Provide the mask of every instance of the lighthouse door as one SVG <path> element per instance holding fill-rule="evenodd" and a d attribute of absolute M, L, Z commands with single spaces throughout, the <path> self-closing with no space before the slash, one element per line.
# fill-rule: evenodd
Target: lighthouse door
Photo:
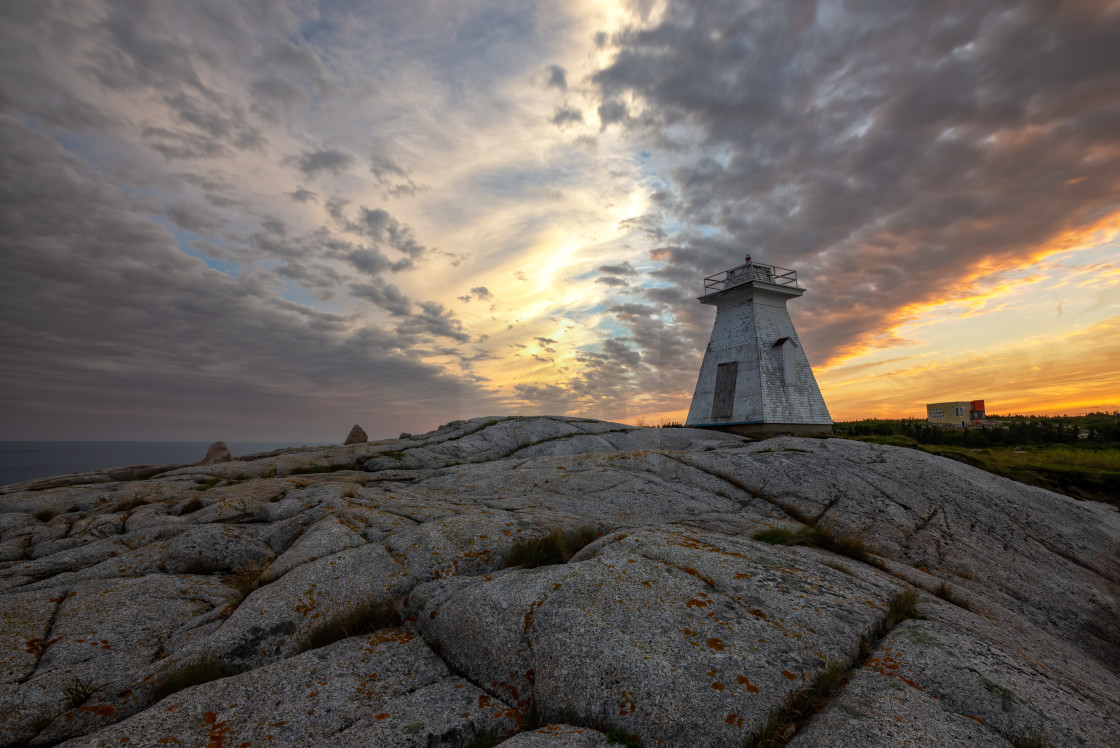
<path fill-rule="evenodd" d="M 717 368 L 712 407 L 712 418 L 731 418 L 733 411 L 737 378 L 738 362 L 733 362 L 719 364 Z"/>

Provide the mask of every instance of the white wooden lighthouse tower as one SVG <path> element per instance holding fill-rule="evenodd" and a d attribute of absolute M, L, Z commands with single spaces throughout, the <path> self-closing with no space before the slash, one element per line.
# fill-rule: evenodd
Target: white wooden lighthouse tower
<path fill-rule="evenodd" d="M 686 425 L 723 430 L 746 435 L 830 433 L 832 421 L 786 307 L 788 299 L 800 297 L 805 290 L 798 285 L 795 271 L 753 262 L 748 254 L 745 264 L 707 278 L 701 303 L 715 305 L 717 312 L 712 334 L 705 353 Z"/>

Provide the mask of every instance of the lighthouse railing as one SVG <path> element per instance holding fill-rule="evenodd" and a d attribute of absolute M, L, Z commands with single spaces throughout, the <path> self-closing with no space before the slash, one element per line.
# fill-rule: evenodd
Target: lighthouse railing
<path fill-rule="evenodd" d="M 785 268 L 753 262 L 749 262 L 705 278 L 705 292 L 712 292 L 734 287 L 750 281 L 760 281 L 782 286 L 798 287 L 796 271 Z"/>

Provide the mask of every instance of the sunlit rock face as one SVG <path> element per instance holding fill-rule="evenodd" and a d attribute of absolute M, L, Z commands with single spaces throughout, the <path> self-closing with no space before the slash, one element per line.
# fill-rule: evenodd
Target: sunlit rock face
<path fill-rule="evenodd" d="M 489 418 L 451 423 L 428 434 L 344 446 L 291 449 L 209 465 L 70 476 L 0 488 L 0 653 L 0 745 L 313 745 L 367 746 L 544 745 L 740 746 L 770 723 L 793 746 L 1006 745 L 1038 738 L 1048 745 L 1112 745 L 1120 715 L 1120 515 L 1110 506 L 1073 500 L 917 451 L 834 439 L 779 438 L 756 442 L 713 431 L 644 428 L 571 418 Z M 568 547 L 539 567 L 525 569 L 527 542 L 551 537 Z M 834 680 L 830 697 L 788 719 L 787 705 L 804 705 L 824 673 Z M 909 590 L 917 601 L 911 618 L 887 613 Z"/>

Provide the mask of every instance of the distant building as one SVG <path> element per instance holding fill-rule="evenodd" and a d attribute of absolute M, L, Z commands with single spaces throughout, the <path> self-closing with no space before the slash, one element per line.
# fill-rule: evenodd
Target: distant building
<path fill-rule="evenodd" d="M 961 401 L 927 404 L 927 419 L 928 423 L 964 427 L 971 425 L 977 425 L 986 418 L 984 400 L 974 400 L 972 401 Z"/>

